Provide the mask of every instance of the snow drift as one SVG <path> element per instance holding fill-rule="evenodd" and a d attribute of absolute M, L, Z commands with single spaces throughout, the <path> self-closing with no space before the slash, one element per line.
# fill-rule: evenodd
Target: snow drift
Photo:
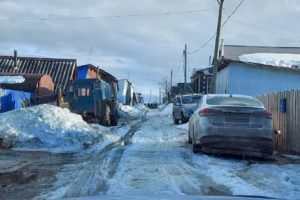
<path fill-rule="evenodd" d="M 286 54 L 266 53 L 255 53 L 253 54 L 246 54 L 239 56 L 240 61 L 247 62 L 257 63 L 269 65 L 285 67 L 300 66 L 300 55 L 298 54 Z"/>
<path fill-rule="evenodd" d="M 165 106 L 160 108 L 160 114 L 163 115 L 171 115 L 173 110 L 173 103 L 170 103 L 166 105 Z"/>
<path fill-rule="evenodd" d="M 121 104 L 119 104 L 119 113 L 121 116 L 125 116 L 128 115 L 132 117 L 141 117 L 148 109 L 145 105 L 141 104 L 138 104 L 134 106 L 130 106 Z"/>
<path fill-rule="evenodd" d="M 64 109 L 51 105 L 44 104 L 42 105 L 16 110 L 0 114 L 0 138 L 5 138 L 11 140 L 13 143 L 13 148 L 31 149 L 60 152 L 72 151 L 76 151 L 82 148 L 87 144 L 92 144 L 99 140 L 101 136 L 100 131 L 93 128 L 83 120 L 81 116 L 70 112 L 68 109 Z"/>

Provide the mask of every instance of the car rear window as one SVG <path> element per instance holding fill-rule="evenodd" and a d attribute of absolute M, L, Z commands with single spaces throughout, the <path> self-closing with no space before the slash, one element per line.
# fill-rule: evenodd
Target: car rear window
<path fill-rule="evenodd" d="M 182 99 L 182 103 L 185 104 L 197 103 L 201 100 L 202 96 L 197 95 L 193 95 L 191 96 L 183 96 Z"/>
<path fill-rule="evenodd" d="M 213 97 L 207 97 L 206 101 L 208 105 L 217 105 L 232 106 L 236 106 L 253 107 L 261 107 L 262 105 L 258 100 L 249 98 L 241 97 L 232 97 L 217 96 Z"/>

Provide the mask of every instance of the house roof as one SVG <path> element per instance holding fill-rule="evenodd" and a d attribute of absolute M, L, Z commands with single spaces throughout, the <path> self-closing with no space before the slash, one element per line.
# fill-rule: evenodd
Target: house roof
<path fill-rule="evenodd" d="M 76 59 L 72 59 L 50 58 L 26 57 L 17 57 L 17 59 L 12 56 L 0 56 L 0 73 L 19 73 L 24 74 L 22 73 L 31 74 L 46 74 L 50 75 L 54 83 L 54 90 L 57 92 L 60 85 L 63 91 L 64 89 L 65 91 L 68 80 L 72 78 L 75 68 L 77 64 Z M 15 66 L 16 63 L 16 68 Z"/>
<path fill-rule="evenodd" d="M 191 78 L 193 78 L 197 76 L 197 75 L 201 73 L 205 73 L 207 70 L 210 75 L 212 72 L 213 67 L 205 67 L 207 68 L 196 69 L 194 70 L 192 76 L 191 74 Z"/>
<path fill-rule="evenodd" d="M 290 67 L 285 67 L 269 65 L 257 63 L 247 62 L 242 61 L 238 60 L 224 59 L 222 59 L 220 64 L 219 65 L 219 71 L 220 71 L 228 66 L 229 64 L 234 63 L 240 64 L 244 64 L 250 67 L 262 68 L 266 69 L 277 70 L 289 72 L 295 73 L 299 73 L 300 75 L 300 69 L 298 69 Z"/>
<path fill-rule="evenodd" d="M 239 60 L 239 56 L 246 54 L 261 53 L 270 53 L 289 54 L 300 54 L 300 47 L 280 47 L 260 46 L 253 46 L 233 45 L 224 45 L 223 55 L 225 59 L 238 60 Z"/>
<path fill-rule="evenodd" d="M 111 79 L 115 82 L 118 82 L 117 78 L 112 75 L 104 70 L 91 64 L 85 64 L 87 65 L 82 65 L 77 67 L 77 68 L 84 67 L 88 67 L 94 70 L 99 72 L 99 73 L 104 75 L 105 76 L 109 77 Z"/>

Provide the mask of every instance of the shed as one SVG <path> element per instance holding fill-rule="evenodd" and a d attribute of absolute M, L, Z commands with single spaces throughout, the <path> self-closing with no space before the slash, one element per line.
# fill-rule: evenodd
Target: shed
<path fill-rule="evenodd" d="M 23 77 L 25 79 L 24 82 L 18 83 L 8 83 L 0 84 L 0 88 L 5 89 L 20 91 L 32 93 L 36 94 L 37 96 L 52 95 L 54 92 L 54 84 L 51 77 L 49 75 L 41 74 L 27 74 L 7 73 L 0 73 L 0 76 L 6 76 L 10 77 L 19 76 Z"/>
<path fill-rule="evenodd" d="M 293 90 L 300 89 L 300 70 L 293 68 L 283 67 L 254 63 L 239 61 L 235 60 L 223 59 L 220 65 L 220 70 L 217 75 L 217 80 L 216 87 L 217 93 L 226 93 L 248 95 L 252 96 L 256 96 L 261 95 L 266 93 L 282 91 L 289 90 Z"/>
<path fill-rule="evenodd" d="M 15 73 L 22 74 L 26 73 L 27 74 L 45 74 L 49 75 L 52 79 L 54 83 L 54 91 L 57 92 L 60 86 L 64 92 L 65 91 L 68 81 L 74 77 L 75 73 L 75 69 L 77 64 L 76 59 L 49 58 L 27 57 L 18 57 L 16 52 L 14 56 L 0 56 L 0 73 Z"/>
<path fill-rule="evenodd" d="M 4 112 L 28 106 L 37 104 L 50 102 L 55 100 L 54 91 L 54 85 L 52 80 L 49 75 L 32 74 L 18 74 L 0 73 L 0 78 L 9 77 L 20 77 L 25 79 L 21 82 L 12 83 L 6 82 L 8 83 L 1 83 L 0 86 L 1 93 L 0 96 L 0 112 Z"/>
<path fill-rule="evenodd" d="M 119 88 L 118 95 L 118 101 L 123 104 L 126 105 L 131 105 L 131 106 L 135 104 L 134 99 L 135 88 L 134 86 L 129 80 L 125 79 L 122 79 L 118 81 Z"/>

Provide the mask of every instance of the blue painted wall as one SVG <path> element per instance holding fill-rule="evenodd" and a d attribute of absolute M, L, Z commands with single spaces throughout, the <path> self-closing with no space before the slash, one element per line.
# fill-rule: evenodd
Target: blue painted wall
<path fill-rule="evenodd" d="M 89 69 L 88 65 L 83 66 L 77 67 L 77 79 L 86 79 L 87 77 L 88 69 Z"/>
<path fill-rule="evenodd" d="M 291 72 L 283 70 L 275 70 L 263 67 L 256 67 L 250 66 L 246 64 L 240 63 L 231 63 L 224 69 L 218 72 L 217 79 L 217 93 L 222 93 L 241 94 L 245 95 L 256 96 L 272 92 L 300 89 L 300 73 Z"/>
<path fill-rule="evenodd" d="M 35 94 L 26 92 L 10 90 L 3 90 L 3 96 L 0 97 L 0 113 L 16 109 L 22 108 L 22 102 L 25 100 L 29 100 L 30 98 L 35 96 Z"/>

